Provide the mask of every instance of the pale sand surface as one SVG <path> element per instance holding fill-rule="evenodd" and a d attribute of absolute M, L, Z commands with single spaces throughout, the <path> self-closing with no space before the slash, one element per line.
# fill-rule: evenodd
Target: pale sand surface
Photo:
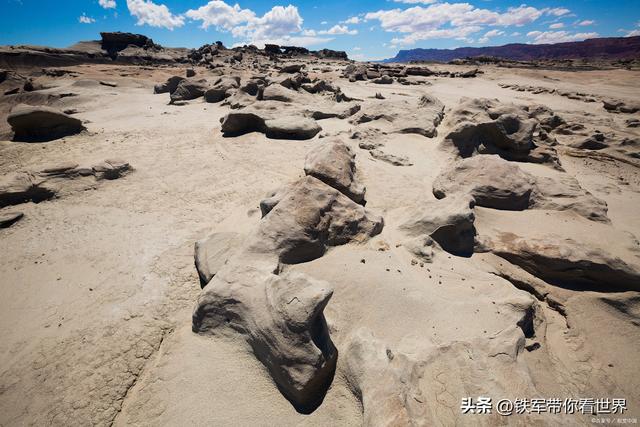
<path fill-rule="evenodd" d="M 185 70 L 178 67 L 152 71 L 133 66 L 88 65 L 66 68 L 81 71 L 79 78 L 61 77 L 44 93 L 78 93 L 54 103 L 57 108 L 76 108 L 88 131 L 46 143 L 0 142 L 0 169 L 3 175 L 69 161 L 87 165 L 111 158 L 123 159 L 135 169 L 126 177 L 79 190 L 71 189 L 53 200 L 16 206 L 26 217 L 0 234 L 0 425 L 363 425 L 363 408 L 343 369 L 350 334 L 364 327 L 394 352 L 421 361 L 418 385 L 435 425 L 516 425 L 591 424 L 590 416 L 472 417 L 460 415 L 461 397 L 486 395 L 498 398 L 626 397 L 629 417 L 640 417 L 640 295 L 637 286 L 620 292 L 569 289 L 548 285 L 566 308 L 566 317 L 494 273 L 500 259 L 488 252 L 460 258 L 438 249 L 432 263 L 411 263 L 416 258 L 404 248 L 400 222 L 411 209 L 434 199 L 431 184 L 453 157 L 439 146 L 447 132 L 446 114 L 464 97 L 496 98 L 505 103 L 546 105 L 566 120 L 594 129 L 639 137 L 638 129 L 625 128 L 624 120 L 637 115 L 607 113 L 600 103 L 587 103 L 552 94 L 535 94 L 500 88 L 498 83 L 559 87 L 627 100 L 640 99 L 640 73 L 625 70 L 580 72 L 483 68 L 486 73 L 472 79 L 426 78 L 432 85 L 407 86 L 352 82 L 338 77 L 340 68 L 320 76 L 340 86 L 346 95 L 365 100 L 379 91 L 389 103 L 430 93 L 445 104 L 445 119 L 435 138 L 390 133 L 379 137 L 385 153 L 408 157 L 414 166 L 400 167 L 375 159 L 349 137 L 353 131 L 384 124 L 355 125 L 339 118 L 320 120 L 323 135 L 336 135 L 355 150 L 359 179 L 367 188 L 367 208 L 385 219 L 384 231 L 366 242 L 330 248 L 326 255 L 313 261 L 284 267 L 331 283 L 335 293 L 324 312 L 339 355 L 334 379 L 320 407 L 310 415 L 301 414 L 284 398 L 240 334 L 213 337 L 191 333 L 191 312 L 201 291 L 193 261 L 193 243 L 214 231 L 250 232 L 260 220 L 259 202 L 270 191 L 303 176 L 306 153 L 324 138 L 302 141 L 269 139 L 259 132 L 225 139 L 220 133 L 220 120 L 230 108 L 197 100 L 182 106 L 168 105 L 168 94 L 153 95 L 153 85 Z M 510 232 L 528 239 L 551 235 L 577 240 L 580 246 L 596 246 L 636 266 L 640 264 L 639 248 L 633 236 L 640 237 L 640 160 L 626 162 L 569 156 L 566 146 L 581 137 L 558 134 L 558 156 L 566 173 L 541 164 L 521 163 L 521 168 L 535 176 L 556 177 L 569 174 L 584 188 L 607 203 L 610 224 L 588 220 L 574 212 L 539 209 L 508 211 L 475 207 L 475 226 L 480 237 Z M 540 343 L 538 350 L 501 353 L 525 338 L 518 326 L 521 304 L 536 302 L 535 337 L 526 338 L 526 344 Z M 2 105 L 2 131 L 9 132 L 5 118 L 9 107 Z M 117 88 L 96 84 L 98 79 L 118 82 Z"/>

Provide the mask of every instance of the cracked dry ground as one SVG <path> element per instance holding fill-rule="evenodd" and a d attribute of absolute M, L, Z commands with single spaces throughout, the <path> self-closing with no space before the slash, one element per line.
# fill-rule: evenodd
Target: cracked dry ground
<path fill-rule="evenodd" d="M 76 108 L 88 131 L 46 143 L 1 142 L 0 165 L 3 175 L 68 162 L 89 164 L 120 157 L 133 167 L 131 174 L 110 182 L 67 189 L 51 200 L 18 205 L 25 218 L 0 232 L 0 340 L 0 425 L 514 425 L 591 424 L 589 415 L 465 416 L 459 412 L 462 397 L 531 398 L 626 397 L 629 417 L 640 416 L 640 293 L 640 247 L 638 131 L 626 124 L 639 115 L 606 112 L 600 103 L 588 103 L 550 93 L 513 92 L 508 85 L 548 86 L 550 81 L 564 91 L 579 91 L 585 84 L 594 95 L 638 100 L 637 71 L 570 72 L 487 68 L 477 78 L 417 77 L 420 85 L 379 84 L 342 78 L 343 64 L 307 64 L 308 73 L 341 88 L 361 109 L 352 116 L 317 120 L 323 131 L 309 140 L 271 139 L 259 132 L 223 138 L 219 120 L 231 111 L 228 106 L 195 100 L 183 105 L 168 105 L 168 95 L 154 95 L 152 86 L 185 69 L 88 65 L 71 67 L 78 75 L 52 79 L 46 93 L 76 93 L 50 102 L 57 108 Z M 334 376 L 321 404 L 311 414 L 302 414 L 281 394 L 270 373 L 241 334 L 231 331 L 210 336 L 192 333 L 192 312 L 201 290 L 193 259 L 193 244 L 214 232 L 233 232 L 248 237 L 261 222 L 260 202 L 271 192 L 305 176 L 305 158 L 313 148 L 330 140 L 345 143 L 355 154 L 357 180 L 366 187 L 366 209 L 385 219 L 380 234 L 331 248 L 308 262 L 280 266 L 283 273 L 301 273 L 329 284 L 334 293 L 323 312 L 338 355 Z M 536 115 L 538 129 L 547 126 L 536 150 L 514 153 L 485 145 L 470 155 L 466 185 L 443 185 L 444 199 L 434 197 L 434 183 L 462 161 L 453 135 L 462 120 L 472 120 L 508 107 L 507 115 L 532 112 L 541 104 L 563 119 L 564 124 Z M 299 92 L 286 109 L 315 108 L 303 103 L 328 98 Z M 601 132 L 609 143 L 604 149 L 590 150 L 579 143 Z M 487 182 L 510 193 L 496 202 L 478 182 Z M 466 104 L 462 98 L 497 98 L 493 103 Z M 407 129 L 437 127 L 432 137 Z M 442 102 L 444 119 L 431 120 Z M 471 252 L 458 238 L 469 238 L 471 223 Z M 95 83 L 100 80 L 115 81 L 116 88 Z M 202 68 L 198 77 L 216 79 Z M 246 81 L 251 75 L 228 69 Z"/>

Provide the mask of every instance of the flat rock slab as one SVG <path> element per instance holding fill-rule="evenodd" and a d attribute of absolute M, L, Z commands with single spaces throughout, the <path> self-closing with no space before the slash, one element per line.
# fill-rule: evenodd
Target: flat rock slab
<path fill-rule="evenodd" d="M 32 106 L 21 104 L 12 109 L 7 119 L 15 134 L 14 141 L 40 142 L 44 142 L 79 133 L 85 129 L 81 121 L 53 108 L 44 106 Z"/>

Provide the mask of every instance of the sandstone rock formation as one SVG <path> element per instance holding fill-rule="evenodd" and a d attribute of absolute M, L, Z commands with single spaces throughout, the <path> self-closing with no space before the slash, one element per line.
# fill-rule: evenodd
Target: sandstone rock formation
<path fill-rule="evenodd" d="M 170 95 L 171 103 L 174 103 L 178 101 L 185 101 L 195 99 L 203 96 L 210 86 L 205 79 L 196 80 L 190 79 L 184 79 L 179 82 L 175 90 Z"/>
<path fill-rule="evenodd" d="M 357 182 L 355 178 L 355 154 L 350 147 L 338 140 L 324 141 L 315 146 L 307 155 L 305 163 L 305 173 L 320 180 L 343 193 L 355 202 L 364 205 L 366 188 Z"/>
<path fill-rule="evenodd" d="M 241 245 L 242 241 L 242 237 L 239 233 L 228 232 L 224 233 L 215 233 L 207 237 L 196 242 L 194 250 L 195 266 L 200 279 L 201 286 L 204 287 L 227 262 Z"/>
<path fill-rule="evenodd" d="M 456 255 L 469 256 L 474 252 L 475 237 L 476 231 L 474 226 L 475 216 L 473 210 L 476 201 L 469 195 L 456 195 L 445 199 L 424 204 L 413 210 L 407 215 L 408 219 L 400 226 L 401 230 L 414 239 L 422 242 L 428 237 L 437 242 L 445 251 Z"/>
<path fill-rule="evenodd" d="M 422 135 L 430 138 L 437 135 L 437 128 L 444 116 L 444 105 L 436 98 L 425 95 L 420 98 L 416 104 L 409 101 L 398 102 L 392 104 L 385 102 L 372 102 L 364 106 L 361 112 L 356 115 L 352 118 L 351 122 L 355 124 L 386 122 L 391 127 L 391 131 L 397 133 L 413 133 Z"/>
<path fill-rule="evenodd" d="M 489 248 L 492 252 L 521 267 L 528 272 L 550 283 L 565 287 L 581 289 L 582 288 L 605 291 L 624 290 L 640 290 L 640 266 L 633 264 L 609 254 L 604 249 L 593 247 L 587 247 L 574 240 L 567 239 L 561 240 L 553 236 L 546 236 L 534 239 L 524 239 L 512 233 L 504 233 L 489 242 Z"/>
<path fill-rule="evenodd" d="M 420 379 L 424 368 L 423 364 L 403 354 L 396 353 L 374 337 L 372 333 L 367 330 L 361 329 L 354 332 L 347 342 L 344 358 L 346 378 L 363 406 L 363 425 L 372 426 L 388 426 L 392 425 L 419 426 L 426 426 L 431 424 L 432 418 L 424 396 L 420 388 Z"/>
<path fill-rule="evenodd" d="M 468 99 L 463 99 L 461 103 L 448 114 L 447 125 L 453 129 L 445 138 L 442 145 L 447 148 L 454 148 L 457 153 L 464 158 L 479 154 L 497 154 L 508 160 L 525 161 L 539 163 L 557 163 L 557 157 L 551 143 L 542 139 L 537 131 L 539 121 L 533 117 L 536 113 L 522 107 L 500 104 L 494 100 L 484 99 Z"/>
<path fill-rule="evenodd" d="M 560 172 L 558 178 L 536 177 L 524 171 L 515 163 L 507 161 L 496 155 L 483 155 L 460 160 L 442 172 L 433 182 L 433 194 L 440 199 L 452 194 L 470 194 L 475 200 L 477 205 L 490 208 L 508 210 L 521 210 L 533 208 L 556 210 L 571 210 L 591 220 L 603 222 L 609 222 L 606 203 L 581 188 L 576 180 Z"/>
<path fill-rule="evenodd" d="M 228 249 L 241 239 L 236 235 L 216 234 L 196 244 L 196 265 L 202 283 L 209 280 L 198 300 L 193 315 L 193 331 L 198 333 L 225 334 L 234 331 L 243 335 L 252 348 L 255 355 L 266 367 L 284 396 L 302 413 L 311 412 L 321 403 L 335 372 L 338 352 L 330 338 L 323 311 L 332 295 L 330 285 L 293 271 L 281 273 L 282 265 L 306 262 L 322 256 L 328 247 L 354 242 L 362 242 L 382 231 L 383 219 L 373 215 L 339 191 L 313 176 L 307 176 L 279 191 L 263 211 L 263 217 L 256 230 L 244 239 L 244 243 L 236 252 Z M 354 155 L 345 145 L 335 142 L 310 152 L 307 171 L 319 176 L 342 190 L 353 189 Z M 333 168 L 329 162 L 334 152 L 341 156 L 341 165 L 349 169 Z"/>
<path fill-rule="evenodd" d="M 66 136 L 72 135 L 83 131 L 84 127 L 79 119 L 72 117 L 53 108 L 42 106 L 38 106 L 18 105 L 11 110 L 7 120 L 15 134 L 13 140 L 20 141 L 48 141 Z"/>
<path fill-rule="evenodd" d="M 73 180 L 81 180 L 87 177 L 93 177 L 93 181 L 106 179 L 111 180 L 120 178 L 132 170 L 131 166 L 125 162 L 117 160 L 107 160 L 101 163 L 88 167 L 82 167 L 74 163 L 61 164 L 43 169 L 37 172 L 22 171 L 0 177 L 0 207 L 30 202 L 38 203 L 53 198 Z"/>

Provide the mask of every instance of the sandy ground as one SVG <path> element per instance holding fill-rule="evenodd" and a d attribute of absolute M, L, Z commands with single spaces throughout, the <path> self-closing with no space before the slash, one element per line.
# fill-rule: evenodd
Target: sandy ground
<path fill-rule="evenodd" d="M 145 70 L 135 66 L 72 66 L 81 76 L 56 78 L 51 93 L 73 92 L 79 95 L 55 101 L 58 108 L 76 108 L 88 130 L 81 134 L 45 143 L 0 142 L 0 169 L 3 174 L 69 161 L 89 165 L 112 157 L 129 162 L 135 170 L 126 177 L 62 195 L 54 200 L 5 208 L 23 211 L 26 217 L 0 234 L 0 425 L 363 425 L 363 408 L 342 374 L 340 355 L 336 375 L 322 405 L 310 415 L 299 414 L 278 391 L 268 373 L 240 337 L 212 338 L 191 333 L 191 313 L 200 288 L 193 262 L 193 242 L 214 231 L 249 232 L 260 219 L 259 201 L 271 190 L 302 176 L 306 152 L 323 139 L 303 141 L 272 140 L 258 133 L 223 139 L 219 122 L 229 108 L 196 100 L 182 106 L 168 105 L 168 94 L 153 95 L 153 85 L 184 69 Z M 508 340 L 518 317 L 513 302 L 532 300 L 531 295 L 492 273 L 491 253 L 464 258 L 438 253 L 432 264 L 418 265 L 403 247 L 397 221 L 407 209 L 433 199 L 431 184 L 451 155 L 438 146 L 447 130 L 441 126 L 437 138 L 391 134 L 385 137 L 385 152 L 409 158 L 414 166 L 400 167 L 375 159 L 353 141 L 359 173 L 367 189 L 367 208 L 385 217 L 385 230 L 367 243 L 334 248 L 316 261 L 286 267 L 331 282 L 335 294 L 324 313 L 339 353 L 353 330 L 365 326 L 391 348 L 409 355 L 427 355 L 419 384 L 439 425 L 516 425 L 591 424 L 590 416 L 463 416 L 459 409 L 461 398 L 503 391 L 492 398 L 574 398 L 625 397 L 629 405 L 625 417 L 640 417 L 640 394 L 640 295 L 637 291 L 603 292 L 554 289 L 566 306 L 567 318 L 540 302 L 535 339 L 542 347 L 505 362 L 480 362 L 472 355 L 486 351 L 486 342 Z M 625 133 L 624 120 L 631 116 L 608 114 L 599 103 L 586 103 L 551 94 L 520 93 L 498 87 L 498 83 L 545 85 L 627 99 L 640 99 L 640 73 L 628 71 L 569 72 L 486 68 L 476 79 L 429 78 L 430 86 L 378 85 L 337 79 L 337 73 L 326 73 L 349 96 L 365 99 L 380 91 L 389 102 L 430 93 L 440 99 L 449 111 L 463 97 L 487 97 L 523 105 L 544 104 L 566 119 Z M 520 212 L 476 208 L 476 228 L 481 236 L 507 231 L 529 238 L 552 233 L 605 247 L 613 254 L 638 261 L 638 255 L 623 245 L 629 233 L 640 237 L 640 170 L 636 164 L 569 156 L 561 148 L 575 137 L 558 137 L 564 170 L 595 196 L 607 202 L 611 226 L 590 221 L 570 212 L 535 210 Z M 326 135 L 339 134 L 347 143 L 354 126 L 346 120 L 330 119 L 319 121 Z M 541 177 L 558 173 L 545 165 L 526 164 L 522 168 Z M 117 81 L 117 88 L 99 85 L 98 80 Z"/>

